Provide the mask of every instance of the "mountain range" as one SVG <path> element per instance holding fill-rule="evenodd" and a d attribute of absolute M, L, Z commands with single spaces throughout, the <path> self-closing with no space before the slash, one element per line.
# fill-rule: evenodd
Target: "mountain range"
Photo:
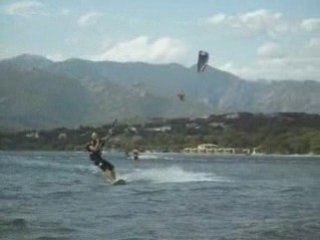
<path fill-rule="evenodd" d="M 198 117 L 213 114 L 235 112 L 271 113 L 278 112 L 293 112 L 320 113 L 320 82 L 314 80 L 298 81 L 287 80 L 283 81 L 249 81 L 212 67 L 208 66 L 205 72 L 197 73 L 195 66 L 188 68 L 178 64 L 150 64 L 139 62 L 122 63 L 106 61 L 96 62 L 79 59 L 70 59 L 60 62 L 53 62 L 41 56 L 30 55 L 25 54 L 16 57 L 0 61 L 0 129 L 37 129 L 61 127 L 77 127 L 81 125 L 96 125 L 110 122 L 116 118 L 123 121 L 141 121 L 151 118 Z M 182 90 L 185 95 L 185 100 L 181 102 L 177 96 Z"/>

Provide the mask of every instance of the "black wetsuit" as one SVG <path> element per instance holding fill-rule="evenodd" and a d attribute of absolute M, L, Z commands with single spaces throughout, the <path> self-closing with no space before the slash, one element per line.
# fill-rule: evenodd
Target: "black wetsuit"
<path fill-rule="evenodd" d="M 134 160 L 139 160 L 139 156 L 138 152 L 134 152 L 133 154 L 134 158 Z"/>
<path fill-rule="evenodd" d="M 87 146 L 87 149 L 90 153 L 90 157 L 91 161 L 93 161 L 96 166 L 100 167 L 103 171 L 108 170 L 112 171 L 114 170 L 114 166 L 110 163 L 104 159 L 102 158 L 102 154 L 100 148 L 98 151 L 94 151 L 90 150 L 89 146 L 95 146 L 97 142 L 96 140 L 92 140 Z"/>

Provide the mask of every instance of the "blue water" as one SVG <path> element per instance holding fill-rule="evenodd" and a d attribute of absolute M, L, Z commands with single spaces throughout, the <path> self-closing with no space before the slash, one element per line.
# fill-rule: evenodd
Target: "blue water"
<path fill-rule="evenodd" d="M 320 240 L 320 158 L 313 157 L 251 156 L 194 156 L 179 154 L 145 154 L 137 164 L 126 158 L 122 154 L 110 153 L 105 154 L 115 166 L 121 178 L 127 179 L 128 184 L 123 186 L 113 186 L 105 181 L 101 172 L 92 165 L 85 152 L 0 152 L 0 239 L 74 239 L 79 240 L 98 239 L 125 240 L 144 239 L 148 240 L 153 239 L 165 240 L 176 239 L 187 240 L 210 239 L 287 239 Z"/>

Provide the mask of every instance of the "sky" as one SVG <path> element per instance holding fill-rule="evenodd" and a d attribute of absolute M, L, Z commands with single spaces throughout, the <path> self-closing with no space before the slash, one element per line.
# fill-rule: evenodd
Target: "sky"
<path fill-rule="evenodd" d="M 268 79 L 273 80 L 320 80 L 320 0 L 160 0 L 27 0 L 23 1 L 0 0 L 0 59 L 10 58 L 24 53 L 40 55 L 55 61 L 62 61 L 69 58 L 81 58 L 95 61 L 144 62 L 156 64 L 177 63 L 189 67 L 196 63 L 199 49 L 210 53 L 209 65 L 224 71 L 230 72 L 248 80 Z"/>

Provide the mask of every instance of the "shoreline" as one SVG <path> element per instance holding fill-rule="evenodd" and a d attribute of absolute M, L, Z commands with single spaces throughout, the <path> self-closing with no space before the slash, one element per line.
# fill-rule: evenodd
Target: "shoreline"
<path fill-rule="evenodd" d="M 278 154 L 280 153 L 260 154 L 224 154 L 202 153 L 196 153 L 174 152 L 160 152 L 146 151 L 144 152 L 140 152 L 139 156 L 154 155 L 175 155 L 196 156 L 205 156 L 212 157 L 216 156 L 221 157 L 225 156 L 228 157 L 236 157 L 238 156 L 251 158 L 249 157 L 294 157 L 315 158 L 320 158 L 320 153 L 319 155 L 315 154 Z M 16 152 L 16 153 L 20 152 L 33 153 L 49 152 L 64 153 L 80 153 L 87 154 L 87 152 L 85 151 L 73 150 L 0 150 L 0 153 L 12 153 Z M 103 154 L 116 155 L 120 155 L 124 153 L 123 151 L 111 150 L 105 150 L 104 149 Z"/>

